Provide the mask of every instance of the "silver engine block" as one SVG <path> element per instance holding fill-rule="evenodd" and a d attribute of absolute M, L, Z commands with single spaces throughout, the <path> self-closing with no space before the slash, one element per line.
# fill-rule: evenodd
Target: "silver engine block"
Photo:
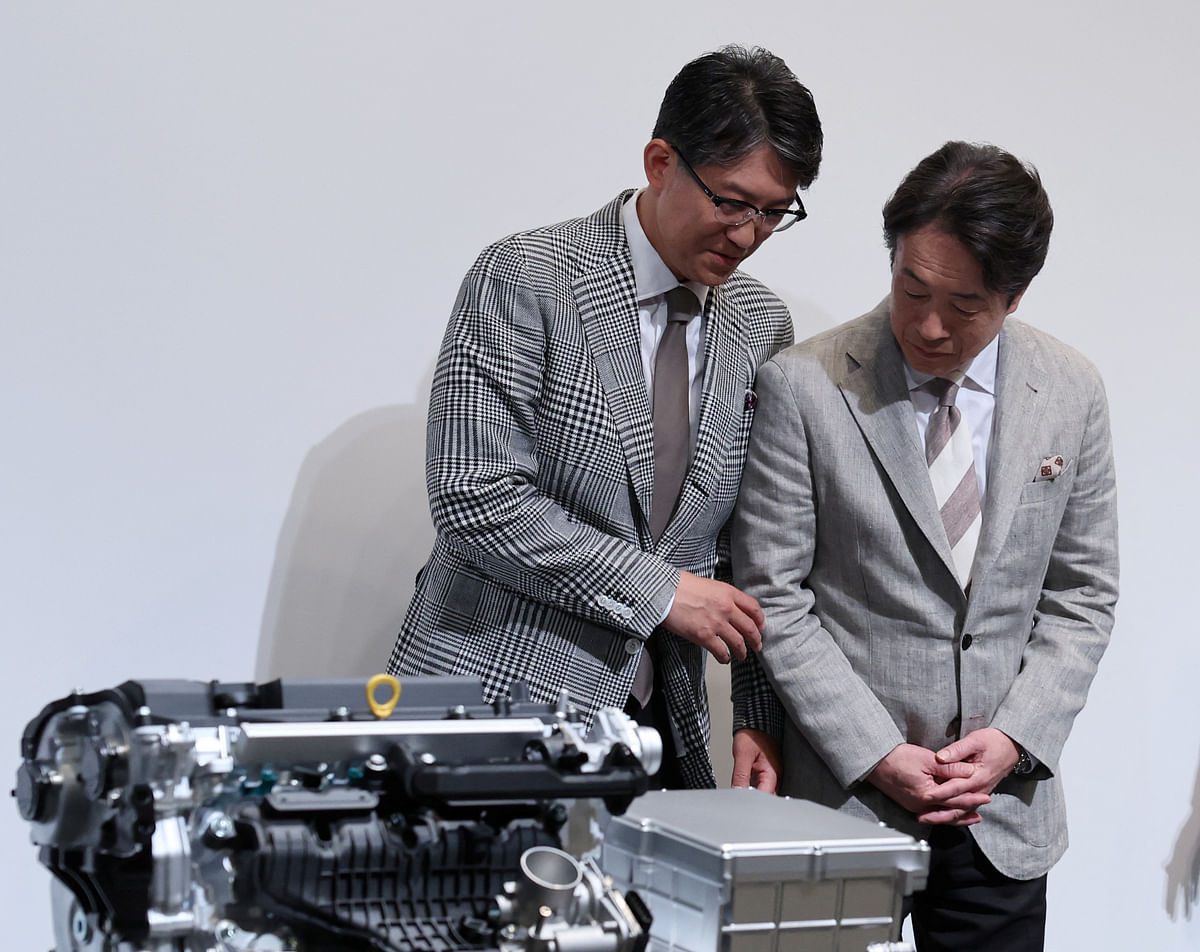
<path fill-rule="evenodd" d="M 515 685 L 513 699 L 484 706 L 474 680 L 425 678 L 387 684 L 394 710 L 360 681 L 280 681 L 261 684 L 182 681 L 131 681 L 110 690 L 69 696 L 49 704 L 24 732 L 15 795 L 44 865 L 53 873 L 56 952 L 242 952 L 292 949 L 396 952 L 470 949 L 560 952 L 632 952 L 646 946 L 649 916 L 637 896 L 620 895 L 593 861 L 580 861 L 559 849 L 569 801 L 598 797 L 616 815 L 644 790 L 662 755 L 659 736 L 614 709 L 602 711 L 586 734 L 565 696 L 556 707 L 532 704 Z"/>

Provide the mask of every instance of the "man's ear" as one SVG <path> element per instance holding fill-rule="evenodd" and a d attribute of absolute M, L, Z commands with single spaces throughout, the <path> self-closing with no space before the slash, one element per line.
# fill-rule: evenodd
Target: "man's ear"
<path fill-rule="evenodd" d="M 646 144 L 644 151 L 644 168 L 649 186 L 656 191 L 661 191 L 664 187 L 667 174 L 674 160 L 674 152 L 670 146 L 665 140 L 657 138 Z"/>
<path fill-rule="evenodd" d="M 1025 292 L 1026 288 L 1014 296 L 1012 300 L 1009 304 L 1005 316 L 1011 315 L 1017 308 Z"/>

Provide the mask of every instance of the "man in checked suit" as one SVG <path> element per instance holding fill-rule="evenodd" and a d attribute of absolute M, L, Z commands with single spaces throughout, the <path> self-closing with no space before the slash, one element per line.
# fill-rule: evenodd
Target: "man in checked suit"
<path fill-rule="evenodd" d="M 758 604 L 729 585 L 727 521 L 735 503 L 755 401 L 752 387 L 759 364 L 792 340 L 790 317 L 780 299 L 737 268 L 768 236 L 805 216 L 797 190 L 809 186 L 818 170 L 823 135 L 811 96 L 781 60 L 766 51 L 729 47 L 688 63 L 669 85 L 644 159 L 647 187 L 625 191 L 592 215 L 508 237 L 484 251 L 464 280 L 446 332 L 433 383 L 427 435 L 427 479 L 437 536 L 387 667 L 393 674 L 466 674 L 480 677 L 489 701 L 520 679 L 537 700 L 553 700 L 563 688 L 588 721 L 602 707 L 621 707 L 664 734 L 664 786 L 714 786 L 703 675 L 706 652 L 722 664 L 761 647 Z M 657 354 L 668 320 L 667 294 L 689 288 L 695 313 L 679 343 L 678 406 L 684 458 L 664 503 L 652 408 Z"/>
<path fill-rule="evenodd" d="M 1047 873 L 1068 845 L 1059 757 L 1109 638 L 1117 594 L 1116 496 L 1107 403 L 1097 370 L 1076 351 L 1010 316 L 1044 261 L 1054 218 L 1037 172 L 996 147 L 950 142 L 916 166 L 884 208 L 884 232 L 892 257 L 892 293 L 870 313 L 777 355 L 759 371 L 756 419 L 731 536 L 735 581 L 758 600 L 765 614 L 762 654 L 734 670 L 735 729 L 764 722 L 781 699 L 775 731 L 741 730 L 735 737 L 735 756 L 757 786 L 825 803 L 928 839 L 932 848 L 929 882 L 912 900 L 913 929 L 920 950 L 1032 950 L 1043 948 Z M 962 438 L 967 469 L 939 509 L 941 452 L 956 440 L 938 435 L 940 413 Z M 938 400 L 933 377 L 957 383 L 957 399 Z"/>

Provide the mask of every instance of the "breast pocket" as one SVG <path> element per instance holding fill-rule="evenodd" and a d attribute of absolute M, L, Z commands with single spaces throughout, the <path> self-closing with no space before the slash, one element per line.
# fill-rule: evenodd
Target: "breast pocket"
<path fill-rule="evenodd" d="M 1046 479 L 1029 482 L 1022 489 L 1019 505 L 1035 505 L 1049 502 L 1064 497 L 1068 494 L 1073 483 L 1075 470 L 1075 459 L 1070 459 L 1063 467 L 1060 473 L 1053 479 Z"/>

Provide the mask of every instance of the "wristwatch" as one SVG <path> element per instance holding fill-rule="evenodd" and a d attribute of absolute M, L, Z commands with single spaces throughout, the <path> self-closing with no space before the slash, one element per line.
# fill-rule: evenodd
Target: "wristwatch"
<path fill-rule="evenodd" d="M 1018 754 L 1018 759 L 1016 764 L 1011 771 L 1014 775 L 1023 776 L 1032 773 L 1034 766 L 1033 760 L 1024 748 L 1020 744 L 1015 744 Z"/>

